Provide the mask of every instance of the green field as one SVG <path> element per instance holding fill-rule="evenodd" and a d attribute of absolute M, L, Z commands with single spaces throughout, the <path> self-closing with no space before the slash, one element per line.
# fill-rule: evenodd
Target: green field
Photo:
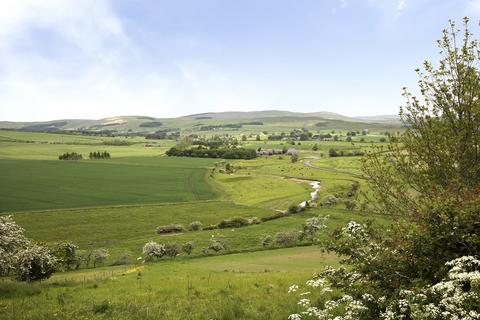
<path fill-rule="evenodd" d="M 284 319 L 292 310 L 296 310 L 297 295 L 287 294 L 288 286 L 294 283 L 301 283 L 313 273 L 322 269 L 327 265 L 335 265 L 335 257 L 323 254 L 315 247 L 284 249 L 192 259 L 184 261 L 166 261 L 162 263 L 135 267 L 131 266 L 100 268 L 94 272 L 90 270 L 55 275 L 47 281 L 35 284 L 13 285 L 7 282 L 1 283 L 0 319 L 96 319 L 100 318 L 123 319 Z"/>
<path fill-rule="evenodd" d="M 214 161 L 207 159 L 195 160 L 184 158 L 177 158 L 158 157 L 149 159 L 135 158 L 123 158 L 108 160 L 61 161 L 13 160 L 0 159 L 0 174 L 2 178 L 2 183 L 0 187 L 0 211 L 11 211 L 56 208 L 69 208 L 118 204 L 145 203 L 180 202 L 211 199 L 215 198 L 215 194 L 209 186 L 207 179 L 207 167 L 212 165 Z"/>
<path fill-rule="evenodd" d="M 0 213 L 13 215 L 28 237 L 49 245 L 64 241 L 73 241 L 81 250 L 108 249 L 110 254 L 103 267 L 57 273 L 48 281 L 32 284 L 19 284 L 6 277 L 0 280 L 0 319 L 7 319 L 96 318 L 133 319 L 283 319 L 297 308 L 297 297 L 286 294 L 289 284 L 303 282 L 327 264 L 338 264 L 338 257 L 321 253 L 320 249 L 303 241 L 288 249 L 276 244 L 263 247 L 261 238 L 281 232 L 298 232 L 308 217 L 328 215 L 327 228 L 318 237 L 325 240 L 330 232 L 352 220 L 365 222 L 369 219 L 381 224 L 389 223 L 385 218 L 354 210 L 347 210 L 344 205 L 354 182 L 366 187 L 361 177 L 359 157 L 328 158 L 328 150 L 368 150 L 371 144 L 340 141 L 303 141 L 293 147 L 301 151 L 299 161 L 292 163 L 289 156 L 265 156 L 252 160 L 228 160 L 235 168 L 233 173 L 211 172 L 218 164 L 218 159 L 174 158 L 165 156 L 164 151 L 176 142 L 167 140 L 149 141 L 139 137 L 129 138 L 94 137 L 58 134 L 5 131 L 0 133 Z M 310 198 L 312 180 L 320 181 L 319 203 L 332 194 L 339 201 L 333 206 L 312 208 L 303 212 L 245 227 L 182 232 L 160 235 L 155 232 L 158 226 L 172 223 L 187 226 L 193 221 L 201 221 L 205 227 L 233 217 L 266 218 Z M 149 241 L 181 244 L 191 240 L 194 245 L 191 255 L 182 254 L 175 259 L 165 257 L 159 262 L 134 266 L 137 257 L 142 256 L 142 246 Z M 84 157 L 95 150 L 108 151 L 113 157 L 108 160 L 61 161 L 56 158 L 63 152 L 81 152 Z M 244 141 L 244 147 L 283 148 L 284 142 L 253 141 Z M 212 239 L 221 239 L 226 250 L 205 254 L 203 248 L 208 247 Z M 129 256 L 129 265 L 111 266 L 121 257 Z M 117 138 L 116 143 L 126 145 L 116 146 L 108 145 Z M 318 151 L 311 150 L 315 143 Z"/>

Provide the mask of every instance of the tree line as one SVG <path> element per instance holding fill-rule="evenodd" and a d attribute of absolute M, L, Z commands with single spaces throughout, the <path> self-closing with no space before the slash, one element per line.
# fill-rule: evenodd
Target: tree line
<path fill-rule="evenodd" d="M 91 159 L 109 159 L 110 157 L 110 153 L 106 151 L 101 152 L 97 151 L 95 152 L 90 152 L 89 157 Z"/>
<path fill-rule="evenodd" d="M 226 148 L 212 149 L 198 148 L 184 149 L 180 149 L 176 147 L 173 147 L 166 151 L 167 156 L 189 157 L 212 158 L 235 159 L 254 159 L 257 155 L 255 149 L 237 148 Z"/>

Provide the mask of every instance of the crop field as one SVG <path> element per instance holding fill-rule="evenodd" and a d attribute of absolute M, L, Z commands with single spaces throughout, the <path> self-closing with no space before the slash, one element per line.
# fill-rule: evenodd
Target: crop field
<path fill-rule="evenodd" d="M 261 240 L 282 233 L 298 234 L 307 218 L 327 215 L 326 229 L 319 234 L 319 241 L 325 240 L 330 232 L 352 220 L 388 224 L 388 219 L 361 211 L 348 209 L 345 205 L 355 182 L 365 191 L 366 186 L 361 176 L 360 157 L 329 158 L 329 148 L 348 151 L 370 149 L 372 144 L 341 141 L 306 141 L 289 146 L 285 142 L 248 140 L 243 142 L 245 148 L 275 148 L 292 147 L 300 151 L 300 157 L 294 164 L 288 155 L 262 156 L 252 160 L 229 160 L 167 157 L 164 152 L 177 142 L 169 140 L 148 141 L 141 137 L 125 138 L 95 137 L 61 134 L 2 131 L 0 135 L 0 214 L 12 214 L 16 222 L 25 229 L 26 236 L 51 246 L 63 241 L 72 241 L 84 252 L 102 248 L 108 250 L 109 256 L 100 267 L 84 266 L 78 270 L 56 273 L 49 280 L 32 284 L 17 283 L 8 277 L 0 279 L 0 319 L 103 318 L 132 319 L 280 319 L 297 309 L 298 297 L 287 293 L 288 285 L 304 282 L 316 271 L 338 263 L 338 258 L 304 242 L 266 245 Z M 142 246 L 149 241 L 182 245 L 188 242 L 194 244 L 191 253 L 150 263 L 135 262 L 142 256 Z M 299 213 L 283 215 L 289 207 L 310 199 L 311 181 L 320 181 L 319 202 L 334 196 L 337 202 L 333 205 L 313 207 Z M 236 217 L 247 219 L 257 218 L 257 223 L 245 226 L 218 228 L 219 223 Z M 177 223 L 185 227 L 181 232 L 162 234 L 156 232 L 157 227 Z M 81 153 L 84 159 L 63 161 L 57 159 L 64 151 Z M 106 150 L 112 155 L 111 159 L 88 159 L 89 152 Z M 216 239 L 224 243 L 224 249 L 218 253 L 204 250 Z M 205 229 L 193 231 L 187 228 L 193 221 L 200 221 Z M 235 169 L 229 173 L 218 170 L 227 162 Z M 374 135 L 370 135 L 372 143 L 378 143 Z"/>
<path fill-rule="evenodd" d="M 0 187 L 0 211 L 82 207 L 115 204 L 176 202 L 211 199 L 215 197 L 215 193 L 208 186 L 205 167 L 212 164 L 211 160 L 192 161 L 191 159 L 173 159 L 165 157 L 158 157 L 155 162 L 144 162 L 140 159 L 113 159 L 109 161 L 95 160 L 73 161 L 48 161 L 0 159 L 0 174 L 2 178 L 2 183 Z"/>

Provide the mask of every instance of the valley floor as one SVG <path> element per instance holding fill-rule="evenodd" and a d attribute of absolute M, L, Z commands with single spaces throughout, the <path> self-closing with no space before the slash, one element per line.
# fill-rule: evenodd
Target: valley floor
<path fill-rule="evenodd" d="M 49 280 L 38 283 L 18 283 L 9 278 L 0 279 L 0 319 L 284 319 L 297 309 L 298 296 L 286 293 L 291 284 L 304 282 L 327 265 L 336 265 L 339 258 L 322 252 L 320 248 L 303 241 L 288 244 L 262 243 L 263 238 L 283 232 L 297 234 L 308 217 L 329 216 L 326 229 L 319 234 L 319 241 L 325 240 L 328 234 L 352 220 L 361 221 L 373 220 L 381 224 L 388 222 L 383 218 L 347 208 L 346 203 L 353 200 L 360 201 L 361 195 L 351 191 L 355 182 L 365 191 L 366 186 L 359 177 L 359 160 L 354 157 L 333 160 L 324 156 L 334 142 L 325 142 L 318 151 L 311 151 L 311 142 L 304 142 L 300 160 L 292 164 L 289 157 L 268 156 L 255 159 L 229 161 L 235 170 L 228 173 L 221 170 L 227 161 L 207 159 L 166 157 L 164 145 L 172 145 L 171 141 L 162 142 L 160 147 L 144 147 L 145 142 L 137 139 L 129 146 L 99 146 L 101 139 L 65 137 L 67 143 L 60 141 L 58 135 L 48 134 L 31 135 L 27 144 L 25 135 L 8 132 L 8 141 L 0 141 L 0 173 L 6 182 L 0 185 L 0 214 L 11 214 L 25 230 L 28 237 L 50 245 L 62 241 L 72 241 L 83 251 L 106 248 L 110 254 L 103 267 L 95 268 L 82 266 L 80 270 L 54 274 Z M 192 241 L 193 253 L 150 263 L 135 263 L 142 254 L 142 247 L 148 241 L 182 244 Z M 188 231 L 188 224 L 200 220 L 204 228 L 234 217 L 257 218 L 260 223 L 234 228 Z M 81 152 L 94 151 L 101 148 L 113 155 L 111 160 L 56 161 L 59 152 Z M 278 214 L 310 198 L 312 187 L 309 181 L 320 181 L 318 206 L 284 216 Z M 178 233 L 158 235 L 155 228 L 169 224 L 182 224 L 186 229 Z M 204 253 L 213 239 L 220 239 L 225 245 L 225 251 Z M 347 149 L 351 144 L 338 142 L 338 147 Z M 112 266 L 122 259 L 124 265 Z M 333 196 L 335 203 L 325 204 Z"/>

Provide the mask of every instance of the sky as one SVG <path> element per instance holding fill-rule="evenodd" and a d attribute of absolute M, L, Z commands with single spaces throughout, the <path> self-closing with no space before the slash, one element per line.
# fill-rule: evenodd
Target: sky
<path fill-rule="evenodd" d="M 72 118 L 93 119 L 122 115 L 142 115 L 158 117 L 171 117 L 204 112 L 265 110 L 272 109 L 306 112 L 329 111 L 351 116 L 397 114 L 402 103 L 401 88 L 405 86 L 415 89 L 417 79 L 414 70 L 425 60 L 438 61 L 436 42 L 451 18 L 460 23 L 463 16 L 470 16 L 472 31 L 477 32 L 480 15 L 480 0 L 134 0 L 0 0 L 0 121 L 35 121 Z"/>

